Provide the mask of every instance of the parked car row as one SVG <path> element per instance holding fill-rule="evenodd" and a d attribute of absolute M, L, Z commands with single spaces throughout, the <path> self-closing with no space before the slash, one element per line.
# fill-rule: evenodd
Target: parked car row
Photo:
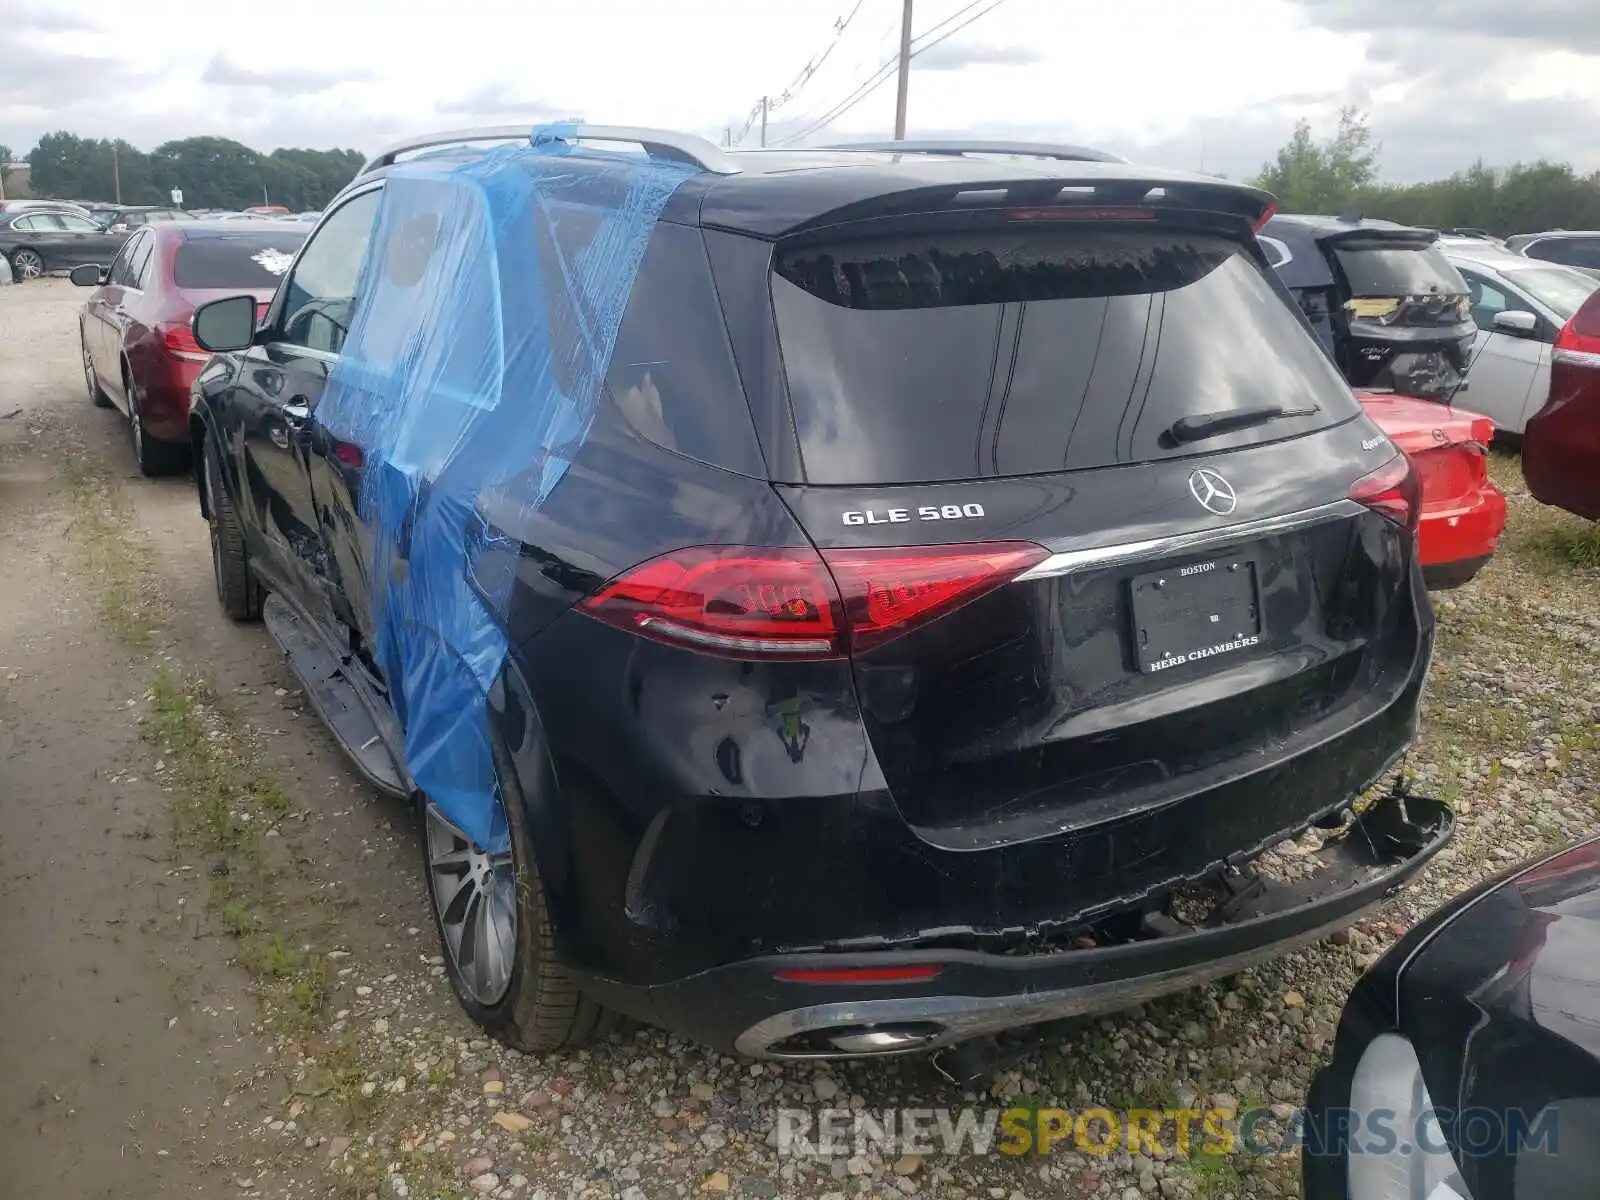
<path fill-rule="evenodd" d="M 1505 524 L 1506 500 L 1488 477 L 1486 456 L 1495 426 L 1489 418 L 1451 406 L 1466 386 L 1474 335 L 1467 282 L 1445 257 L 1434 233 L 1386 222 L 1329 217 L 1279 215 L 1267 222 L 1259 236 L 1267 258 L 1328 354 L 1356 390 L 1368 414 L 1412 460 L 1422 484 L 1419 544 L 1425 581 L 1433 590 L 1459 586 L 1473 578 L 1491 556 Z"/>
<path fill-rule="evenodd" d="M 239 212 L 204 211 L 193 213 L 172 207 L 152 206 L 80 205 L 65 201 L 29 200 L 7 202 L 0 206 L 0 255 L 8 269 L 7 273 L 20 282 L 88 263 L 108 265 L 132 233 L 147 226 L 198 220 L 268 222 L 289 221 L 309 226 L 321 215 L 317 211 L 292 214 L 276 205 Z"/>
<path fill-rule="evenodd" d="M 736 152 L 672 132 L 564 126 L 486 161 L 504 129 L 404 142 L 374 157 L 316 223 L 170 222 L 138 231 L 107 272 L 79 266 L 88 394 L 127 411 L 143 468 L 187 445 L 223 611 L 268 626 L 331 732 L 370 781 L 418 809 L 425 875 L 449 978 L 466 1012 L 496 1037 L 531 1052 L 578 1045 L 625 1014 L 758 1058 L 830 1058 L 941 1049 L 1019 1026 L 1120 1007 L 1226 975 L 1347 926 L 1416 874 L 1453 834 L 1449 807 L 1395 787 L 1356 814 L 1354 800 L 1388 778 L 1414 735 L 1435 632 L 1424 576 L 1476 571 L 1505 518 L 1483 466 L 1491 419 L 1453 406 L 1482 349 L 1482 297 L 1433 233 L 1374 223 L 1279 217 L 1260 190 L 1066 147 L 971 144 Z M 1487 905 L 1456 905 L 1377 967 L 1346 1021 L 1314 1103 L 1366 1110 L 1447 1090 L 1438 1057 L 1478 1053 L 1427 1014 L 1518 1011 L 1454 1001 L 1476 980 L 1526 977 L 1520 949 L 1484 935 Z M 1528 455 L 1582 422 L 1600 365 L 1600 302 L 1591 295 L 1551 334 L 1549 402 L 1524 422 Z M 1309 1195 L 1469 1197 L 1476 1166 L 1384 1191 L 1341 1153 L 1305 1155 Z M 1262 851 L 1315 825 L 1325 834 L 1318 870 L 1291 884 L 1256 869 Z M 1562 901 L 1530 873 L 1498 893 L 1516 923 Z"/>

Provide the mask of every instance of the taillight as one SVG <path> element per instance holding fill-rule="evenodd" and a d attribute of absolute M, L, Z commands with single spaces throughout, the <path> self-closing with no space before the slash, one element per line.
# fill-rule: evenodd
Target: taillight
<path fill-rule="evenodd" d="M 174 322 L 158 326 L 166 352 L 175 358 L 199 362 L 206 362 L 211 356 L 197 342 L 187 322 Z"/>
<path fill-rule="evenodd" d="M 860 651 L 880 644 L 1003 585 L 1049 555 L 1045 549 L 1033 543 L 992 543 L 885 549 L 831 550 L 822 553 L 842 595 L 852 649 Z"/>
<path fill-rule="evenodd" d="M 844 653 L 840 600 L 823 562 L 812 549 L 721 547 L 712 546 L 672 552 L 631 569 L 581 604 L 587 614 L 655 640 L 687 645 L 730 656 L 784 659 L 836 657 Z"/>
<path fill-rule="evenodd" d="M 1557 334 L 1553 348 L 1553 358 L 1582 365 L 1600 367 L 1600 291 L 1594 292 Z"/>
<path fill-rule="evenodd" d="M 1049 554 L 1030 542 L 816 552 L 808 548 L 701 547 L 669 553 L 626 572 L 579 605 L 586 614 L 654 640 L 683 645 L 730 657 L 786 660 L 832 658 L 879 645 L 1005 584 Z"/>
<path fill-rule="evenodd" d="M 1254 222 L 1252 228 L 1253 232 L 1259 234 L 1264 227 L 1276 214 L 1279 207 L 1275 201 L 1268 204 Z"/>
<path fill-rule="evenodd" d="M 1421 481 L 1409 458 L 1402 453 L 1381 467 L 1357 480 L 1349 489 L 1349 497 L 1405 528 L 1415 530 L 1420 517 L 1421 499 Z"/>

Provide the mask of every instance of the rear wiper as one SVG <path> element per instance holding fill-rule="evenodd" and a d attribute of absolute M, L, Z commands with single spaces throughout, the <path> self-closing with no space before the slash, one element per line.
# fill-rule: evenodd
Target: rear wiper
<path fill-rule="evenodd" d="M 1260 406 L 1197 414 L 1179 418 L 1162 436 L 1162 441 L 1170 445 L 1186 444 L 1280 419 L 1310 416 L 1321 410 L 1314 405 L 1309 407 L 1291 409 L 1280 406 Z"/>

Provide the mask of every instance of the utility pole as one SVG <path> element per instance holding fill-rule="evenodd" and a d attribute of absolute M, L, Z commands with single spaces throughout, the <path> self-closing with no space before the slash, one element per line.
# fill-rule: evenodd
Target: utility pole
<path fill-rule="evenodd" d="M 120 186 L 119 153 L 117 141 L 113 140 L 111 148 L 114 185 L 114 201 L 120 205 L 122 201 Z"/>
<path fill-rule="evenodd" d="M 762 96 L 760 108 L 760 138 L 759 145 L 765 149 L 767 142 L 767 124 L 769 101 L 768 96 Z"/>
<path fill-rule="evenodd" d="M 906 132 L 907 110 L 913 6 L 913 0 L 904 0 L 899 56 L 897 100 L 894 137 L 896 141 L 904 140 Z"/>
<path fill-rule="evenodd" d="M 732 143 L 732 129 L 730 124 L 725 129 L 724 139 L 722 143 L 724 147 L 731 147 Z"/>

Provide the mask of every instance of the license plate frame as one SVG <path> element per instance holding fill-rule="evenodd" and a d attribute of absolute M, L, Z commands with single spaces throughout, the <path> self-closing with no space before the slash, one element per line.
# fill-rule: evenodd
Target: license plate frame
<path fill-rule="evenodd" d="M 1219 664 L 1262 643 L 1264 634 L 1256 559 L 1248 554 L 1237 554 L 1171 566 L 1132 577 L 1129 582 L 1133 652 L 1141 673 L 1150 674 L 1203 663 Z"/>

